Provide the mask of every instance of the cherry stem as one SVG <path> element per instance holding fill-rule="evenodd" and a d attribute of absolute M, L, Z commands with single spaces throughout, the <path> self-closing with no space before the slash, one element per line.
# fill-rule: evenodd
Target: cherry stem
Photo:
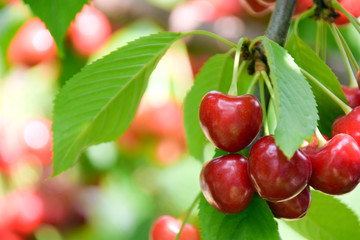
<path fill-rule="evenodd" d="M 181 234 L 184 227 L 190 216 L 192 211 L 200 199 L 202 193 L 201 190 L 194 200 L 187 211 L 185 216 L 182 222 L 181 228 L 180 229 L 175 239 L 175 240 L 179 240 Z"/>
<path fill-rule="evenodd" d="M 270 94 L 271 99 L 274 101 L 275 101 L 275 96 L 272 85 L 271 84 L 270 80 L 266 72 L 265 71 L 261 71 L 261 75 L 263 78 Z"/>
<path fill-rule="evenodd" d="M 339 37 L 341 41 L 342 45 L 344 48 L 350 60 L 352 65 L 356 72 L 360 71 L 359 70 L 359 66 L 357 62 L 348 45 L 341 33 L 339 29 L 336 26 L 335 28 L 336 32 Z"/>
<path fill-rule="evenodd" d="M 314 6 L 302 13 L 298 16 L 297 17 L 294 23 L 294 27 L 293 30 L 296 36 L 297 35 L 298 37 L 298 28 L 299 22 L 303 19 L 307 18 L 314 14 L 314 11 L 316 6 L 314 4 Z"/>
<path fill-rule="evenodd" d="M 263 78 L 260 78 L 259 83 L 260 99 L 260 103 L 262 108 L 263 116 L 263 128 L 264 134 L 265 136 L 269 135 L 269 129 L 267 120 L 266 103 L 265 95 L 264 90 L 264 82 Z"/>
<path fill-rule="evenodd" d="M 322 46 L 321 51 L 321 57 L 324 62 L 326 62 L 326 57 L 327 41 L 327 27 L 324 21 L 325 20 L 321 20 L 322 24 L 322 35 L 321 42 L 322 40 L 321 48 Z"/>
<path fill-rule="evenodd" d="M 263 40 L 264 36 L 259 36 L 257 37 L 253 40 L 251 42 L 249 46 L 249 50 L 250 54 L 252 54 L 252 50 L 256 42 L 261 41 Z"/>
<path fill-rule="evenodd" d="M 357 19 L 345 10 L 337 0 L 331 0 L 331 5 L 337 10 L 343 13 L 348 19 L 356 29 L 360 34 L 360 24 Z"/>
<path fill-rule="evenodd" d="M 349 79 L 349 86 L 352 87 L 357 87 L 358 85 L 352 69 L 350 64 L 349 59 L 344 48 L 340 38 L 337 33 L 335 24 L 330 24 L 332 25 L 329 25 L 331 31 L 333 35 L 338 47 L 344 62 L 346 68 L 348 73 Z"/>
<path fill-rule="evenodd" d="M 318 147 L 322 147 L 324 145 L 328 142 L 323 136 L 319 130 L 320 129 L 316 128 L 315 132 L 318 143 Z"/>
<path fill-rule="evenodd" d="M 251 82 L 246 93 L 247 94 L 251 94 L 253 91 L 255 84 L 259 79 L 260 75 L 260 72 L 255 72 L 255 74 L 251 81 Z"/>
<path fill-rule="evenodd" d="M 346 114 L 350 113 L 352 110 L 352 108 L 347 105 L 327 88 L 318 80 L 304 69 L 300 68 L 301 72 L 311 81 L 315 84 L 325 93 L 336 103 L 340 106 L 340 107 L 345 113 Z"/>
<path fill-rule="evenodd" d="M 245 40 L 246 40 L 245 38 L 241 38 L 238 43 L 235 54 L 235 58 L 234 63 L 233 73 L 232 80 L 230 88 L 228 92 L 228 94 L 233 96 L 237 96 L 237 84 L 239 73 L 241 73 L 242 70 L 244 66 L 243 62 L 239 68 L 239 66 L 241 51 L 242 46 Z"/>
<path fill-rule="evenodd" d="M 182 34 L 182 37 L 184 37 L 192 35 L 202 35 L 214 38 L 215 39 L 233 48 L 237 48 L 237 45 L 217 35 L 213 33 L 201 30 L 194 30 L 196 31 L 192 31 L 185 33 Z"/>

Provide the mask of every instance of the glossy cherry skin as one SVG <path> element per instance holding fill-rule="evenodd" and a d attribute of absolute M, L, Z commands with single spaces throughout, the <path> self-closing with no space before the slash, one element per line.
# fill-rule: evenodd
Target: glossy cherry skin
<path fill-rule="evenodd" d="M 298 0 L 296 4 L 294 12 L 294 16 L 296 16 L 300 14 L 308 9 L 314 5 L 312 4 L 314 4 L 312 0 Z"/>
<path fill-rule="evenodd" d="M 182 223 L 178 220 L 171 216 L 164 215 L 164 216 L 159 217 L 154 223 L 151 229 L 149 239 L 152 240 L 174 240 L 178 233 L 180 229 Z M 179 239 L 182 240 L 201 240 L 199 232 L 194 226 L 189 224 L 185 224 Z"/>
<path fill-rule="evenodd" d="M 311 146 L 303 148 L 304 152 L 312 162 L 313 173 L 309 183 L 315 189 L 328 194 L 334 195 L 338 195 L 350 192 L 352 190 L 356 187 L 360 180 L 360 147 L 352 137 L 346 134 L 337 134 L 323 146 L 319 148 L 313 147 Z"/>
<path fill-rule="evenodd" d="M 360 6 L 358 0 L 338 0 L 342 7 L 352 15 L 357 18 L 358 17 L 360 16 Z M 343 26 L 349 23 L 350 22 L 344 14 L 339 11 L 337 11 L 340 15 L 337 19 L 336 17 L 335 24 L 338 26 Z"/>
<path fill-rule="evenodd" d="M 269 12 L 270 12 L 271 8 L 268 4 L 262 4 L 260 1 L 256 0 L 242 0 L 242 3 L 246 11 L 251 14 L 256 16 L 260 16 L 265 14 Z"/>
<path fill-rule="evenodd" d="M 311 192 L 308 186 L 303 190 L 303 191 L 293 198 L 286 201 L 278 202 L 267 202 L 272 212 L 276 218 L 279 218 L 285 220 L 297 220 L 305 216 L 310 206 L 311 202 Z"/>
<path fill-rule="evenodd" d="M 359 145 L 360 147 L 360 106 L 355 108 L 347 115 L 341 116 L 335 120 L 332 126 L 332 135 L 335 136 L 336 134 L 343 133 L 347 134 L 353 137 Z"/>
<path fill-rule="evenodd" d="M 21 27 L 16 34 L 9 45 L 8 54 L 9 61 L 13 64 L 20 64 L 28 66 L 33 66 L 39 63 L 51 60 L 55 58 L 56 54 L 56 47 L 55 42 L 49 31 L 46 28 L 45 24 L 38 18 L 31 18 L 23 25 Z"/>
<path fill-rule="evenodd" d="M 260 129 L 262 121 L 262 110 L 259 102 L 256 97 L 250 95 L 236 96 L 232 96 L 215 91 L 211 91 L 204 96 L 200 104 L 199 117 L 201 127 L 206 137 L 218 148 L 228 152 L 236 152 L 246 147 L 251 143 L 258 133 Z"/>
<path fill-rule="evenodd" d="M 250 203 L 253 197 L 254 191 L 253 187 L 251 185 L 247 170 L 248 166 L 248 162 L 246 158 L 239 154 L 229 154 L 214 159 L 206 163 L 203 167 L 200 176 L 200 186 L 206 200 L 217 210 L 226 214 L 236 214 L 244 210 Z"/>
<path fill-rule="evenodd" d="M 358 87 L 352 88 L 346 86 L 342 86 L 342 89 L 350 107 L 354 108 L 358 106 L 360 106 L 360 89 Z"/>
<path fill-rule="evenodd" d="M 110 23 L 104 14 L 91 5 L 84 5 L 83 9 L 76 16 L 74 22 L 71 23 L 69 30 L 69 34 L 71 42 L 75 50 L 80 54 L 86 57 L 93 54 L 99 50 L 108 40 L 111 34 L 111 27 Z"/>
<path fill-rule="evenodd" d="M 276 144 L 273 136 L 269 135 L 258 140 L 253 146 L 249 155 L 249 172 L 252 184 L 260 196 L 266 200 L 275 202 L 280 201 L 284 201 L 292 198 L 302 191 L 306 186 L 311 176 L 311 161 L 299 150 L 296 151 L 290 160 L 286 157 Z"/>

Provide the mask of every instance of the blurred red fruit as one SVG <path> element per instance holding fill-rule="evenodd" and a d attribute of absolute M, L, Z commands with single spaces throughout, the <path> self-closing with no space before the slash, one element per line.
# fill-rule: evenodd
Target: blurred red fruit
<path fill-rule="evenodd" d="M 338 1 L 345 10 L 347 11 L 356 18 L 360 16 L 360 5 L 358 0 L 338 0 Z M 337 19 L 336 17 L 335 24 L 338 26 L 343 26 L 349 23 L 349 21 L 345 15 L 339 11 L 337 11 L 340 15 Z"/>
<path fill-rule="evenodd" d="M 313 6 L 313 1 L 311 0 L 298 0 L 296 5 L 295 7 L 294 14 L 292 15 L 296 16 L 300 14 L 308 9 Z"/>
<path fill-rule="evenodd" d="M 99 50 L 108 40 L 111 34 L 111 27 L 109 22 L 105 15 L 94 7 L 88 5 L 84 5 L 82 11 L 77 14 L 74 21 L 71 24 L 69 28 L 69 34 L 71 42 L 75 50 L 80 54 L 84 56 L 88 56 L 93 54 Z"/>
<path fill-rule="evenodd" d="M 8 57 L 9 61 L 13 64 L 20 64 L 24 65 L 31 66 L 35 65 L 41 62 L 52 60 L 56 55 L 56 46 L 54 40 L 49 32 L 46 28 L 45 24 L 38 18 L 32 18 L 25 23 L 19 30 L 11 41 L 8 52 Z"/>
<path fill-rule="evenodd" d="M 258 16 L 264 15 L 264 14 L 268 13 L 271 9 L 268 5 L 264 4 L 261 4 L 260 1 L 256 0 L 241 0 L 244 7 L 247 11 L 248 12 L 253 15 Z"/>

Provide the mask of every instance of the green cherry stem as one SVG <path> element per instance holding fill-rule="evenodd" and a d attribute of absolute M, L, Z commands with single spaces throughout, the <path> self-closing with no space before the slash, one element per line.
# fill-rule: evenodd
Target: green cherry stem
<path fill-rule="evenodd" d="M 270 80 L 266 72 L 265 71 L 261 71 L 261 75 L 263 78 L 270 94 L 270 96 L 273 100 L 274 102 L 275 100 L 275 96 L 272 85 L 271 84 Z"/>
<path fill-rule="evenodd" d="M 255 72 L 254 76 L 251 81 L 247 91 L 247 92 L 245 93 L 250 94 L 253 92 L 254 88 L 254 87 L 256 83 L 259 79 L 260 75 L 260 72 Z"/>
<path fill-rule="evenodd" d="M 360 34 L 360 24 L 357 19 L 345 10 L 337 0 L 331 0 L 331 5 L 337 10 L 343 13 L 348 19 L 356 29 Z"/>
<path fill-rule="evenodd" d="M 349 86 L 352 87 L 357 87 L 358 85 L 355 77 L 351 67 L 350 62 L 343 45 L 340 38 L 337 33 L 335 24 L 330 24 L 329 26 L 332 33 L 336 42 L 342 57 L 346 68 L 348 73 L 349 79 Z"/>
<path fill-rule="evenodd" d="M 314 4 L 314 6 L 302 13 L 297 17 L 294 23 L 294 27 L 293 30 L 296 36 L 297 35 L 298 37 L 298 28 L 299 22 L 303 19 L 307 18 L 314 14 L 315 6 Z"/>
<path fill-rule="evenodd" d="M 357 62 L 348 45 L 341 33 L 339 29 L 336 26 L 335 28 L 336 32 L 339 37 L 341 41 L 342 45 L 344 48 L 347 54 L 352 65 L 356 72 L 360 71 L 359 70 L 359 66 Z"/>
<path fill-rule="evenodd" d="M 237 45 L 217 35 L 213 33 L 201 30 L 194 30 L 196 31 L 192 31 L 185 33 L 182 34 L 182 37 L 184 37 L 192 35 L 202 35 L 214 38 L 215 39 L 233 48 L 236 48 L 237 46 Z"/>
<path fill-rule="evenodd" d="M 240 67 L 241 68 L 239 72 L 239 67 L 239 66 L 241 51 L 242 46 L 246 39 L 245 38 L 241 38 L 238 43 L 235 54 L 235 58 L 234 63 L 232 80 L 230 88 L 228 94 L 233 96 L 237 96 L 237 82 L 239 74 L 242 70 L 243 66 L 243 63 Z"/>
<path fill-rule="evenodd" d="M 346 114 L 350 113 L 352 110 L 352 108 L 347 105 L 327 88 L 318 80 L 316 78 L 306 71 L 304 69 L 300 68 L 301 71 L 309 80 L 315 84 L 325 93 L 336 103 L 340 106 L 340 107 L 345 113 Z"/>
<path fill-rule="evenodd" d="M 318 143 L 318 147 L 321 147 L 327 143 L 327 141 L 323 136 L 317 127 L 316 128 L 315 132 Z"/>
<path fill-rule="evenodd" d="M 249 46 L 249 50 L 250 54 L 252 54 L 252 50 L 255 44 L 258 42 L 263 40 L 264 36 L 259 36 L 257 37 L 253 40 L 251 42 Z"/>
<path fill-rule="evenodd" d="M 193 210 L 200 199 L 202 192 L 200 191 L 197 195 L 193 202 L 192 203 L 187 211 L 182 223 L 181 227 L 175 239 L 175 240 L 179 240 L 180 236 L 185 225 L 191 215 L 192 210 Z"/>
<path fill-rule="evenodd" d="M 263 128 L 264 134 L 265 136 L 269 135 L 269 128 L 267 118 L 266 106 L 266 102 L 264 88 L 264 81 L 262 77 L 261 77 L 259 81 L 260 100 L 261 108 L 262 106 L 263 116 Z M 257 73 L 258 75 L 258 72 Z"/>

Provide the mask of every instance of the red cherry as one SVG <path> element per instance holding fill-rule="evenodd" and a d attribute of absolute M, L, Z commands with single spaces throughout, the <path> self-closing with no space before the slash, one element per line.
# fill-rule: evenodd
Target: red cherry
<path fill-rule="evenodd" d="M 275 143 L 275 138 L 271 135 L 270 136 L 266 136 L 258 140 L 253 146 L 249 155 L 249 170 L 251 181 L 255 189 L 261 197 L 269 201 L 284 201 L 292 198 L 302 191 L 306 186 L 311 176 L 311 163 L 307 157 L 299 150 L 296 151 L 290 160 L 287 158 Z"/>
<path fill-rule="evenodd" d="M 52 149 L 52 144 L 53 146 L 51 127 L 52 121 L 42 118 L 37 118 L 29 121 L 25 124 L 23 131 L 23 136 L 24 146 L 26 146 L 25 154 L 31 159 L 34 158 L 38 159 L 42 164 L 47 164 L 51 163 L 53 154 Z"/>
<path fill-rule="evenodd" d="M 300 14 L 308 9 L 313 6 L 313 1 L 311 0 L 298 0 L 295 7 L 294 14 L 292 15 L 296 16 Z"/>
<path fill-rule="evenodd" d="M 332 126 L 332 135 L 335 136 L 336 134 L 343 133 L 347 134 L 353 137 L 360 146 L 360 106 L 355 108 L 347 115 L 345 115 L 341 116 L 335 120 Z"/>
<path fill-rule="evenodd" d="M 260 1 L 256 0 L 242 0 L 242 4 L 243 4 L 246 11 L 253 15 L 258 16 L 263 15 L 269 12 L 271 9 L 268 5 L 260 3 Z"/>
<path fill-rule="evenodd" d="M 54 58 L 56 54 L 56 46 L 54 40 L 49 32 L 46 28 L 45 24 L 38 18 L 33 18 L 29 20 L 21 27 L 12 40 L 9 46 L 8 55 L 9 61 L 14 64 L 23 64 L 28 66 L 32 66 L 37 64 L 41 62 L 48 61 Z"/>
<path fill-rule="evenodd" d="M 97 51 L 106 43 L 109 38 L 111 34 L 111 27 L 109 22 L 105 15 L 94 7 L 88 5 L 84 5 L 82 11 L 75 16 L 75 21 L 71 23 L 69 30 L 70 39 L 76 51 L 80 54 L 84 56 L 89 56 Z"/>
<path fill-rule="evenodd" d="M 258 1 L 261 5 L 268 6 L 266 5 L 270 6 L 276 3 L 276 0 L 258 0 Z"/>
<path fill-rule="evenodd" d="M 346 86 L 342 86 L 342 89 L 348 102 L 348 105 L 353 108 L 360 106 L 360 89 L 358 87 L 354 88 L 351 88 Z"/>
<path fill-rule="evenodd" d="M 251 143 L 258 133 L 260 129 L 262 121 L 262 110 L 259 101 L 253 95 L 231 96 L 215 91 L 211 91 L 204 96 L 200 104 L 199 117 L 201 128 L 208 139 L 218 148 L 230 152 L 236 152 L 246 147 Z"/>
<path fill-rule="evenodd" d="M 279 218 L 285 220 L 297 220 L 305 216 L 310 206 L 311 202 L 311 192 L 308 186 L 303 191 L 293 198 L 289 200 L 280 202 L 267 202 L 272 212 L 276 218 Z"/>
<path fill-rule="evenodd" d="M 226 214 L 235 214 L 244 210 L 250 203 L 253 197 L 254 191 L 251 185 L 247 170 L 248 166 L 248 162 L 246 158 L 239 154 L 229 154 L 214 159 L 208 162 L 203 166 L 200 177 L 200 185 L 205 198 L 217 210 Z"/>
<path fill-rule="evenodd" d="M 318 140 L 316 136 L 316 134 L 313 134 L 310 142 L 307 141 L 309 140 L 305 140 L 305 144 L 304 142 L 303 146 L 310 146 L 317 147 L 318 145 Z M 322 134 L 322 135 L 325 140 L 329 140 L 329 139 L 326 135 Z"/>
<path fill-rule="evenodd" d="M 347 193 L 354 189 L 360 181 L 360 148 L 354 139 L 350 136 L 346 134 L 337 134 L 323 146 L 319 148 L 313 147 L 306 147 L 302 149 L 312 162 L 312 166 L 313 172 L 310 180 L 310 184 L 313 188 L 328 194 L 337 195 Z"/>
<path fill-rule="evenodd" d="M 338 0 L 342 7 L 352 15 L 357 18 L 358 17 L 360 16 L 360 6 L 358 0 Z M 345 15 L 339 11 L 337 11 L 340 15 L 337 19 L 336 17 L 335 23 L 337 26 L 341 26 L 345 25 L 349 23 L 349 21 Z"/>
<path fill-rule="evenodd" d="M 150 240 L 174 240 L 178 233 L 180 229 L 182 223 L 178 220 L 171 216 L 166 216 L 166 215 L 158 218 L 154 223 L 151 229 L 150 234 Z M 193 225 L 189 224 L 185 224 L 179 239 L 182 240 L 200 240 L 200 236 L 199 232 Z"/>
<path fill-rule="evenodd" d="M 7 200 L 8 206 L 12 211 L 13 217 L 11 221 L 11 225 L 14 230 L 21 233 L 28 234 L 34 231 L 39 225 L 42 221 L 44 213 L 44 208 L 42 199 L 38 195 L 38 194 L 30 190 L 21 190 L 13 193 L 8 196 Z"/>

